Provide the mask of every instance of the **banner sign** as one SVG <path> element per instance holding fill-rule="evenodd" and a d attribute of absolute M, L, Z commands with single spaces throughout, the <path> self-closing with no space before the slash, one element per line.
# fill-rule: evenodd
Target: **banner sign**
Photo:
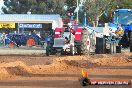
<path fill-rule="evenodd" d="M 15 28 L 15 23 L 0 23 L 0 28 Z"/>
<path fill-rule="evenodd" d="M 17 25 L 19 26 L 17 27 L 22 28 L 42 28 L 42 24 L 23 24 L 21 23 Z"/>

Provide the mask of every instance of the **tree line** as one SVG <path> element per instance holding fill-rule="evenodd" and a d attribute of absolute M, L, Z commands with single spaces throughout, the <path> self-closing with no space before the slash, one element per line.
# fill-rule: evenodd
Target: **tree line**
<path fill-rule="evenodd" d="M 60 14 L 62 18 L 69 18 L 69 17 L 68 13 L 72 13 L 72 14 L 76 20 L 76 18 L 77 0 L 3 0 L 4 2 L 4 6 L 2 8 L 3 13 L 6 14 L 27 14 L 27 12 L 31 12 L 33 14 Z M 95 26 L 97 26 L 99 21 L 103 22 L 107 22 L 111 18 L 111 14 L 112 10 L 117 9 L 130 9 L 132 8 L 132 4 L 131 0 L 78 0 L 79 6 L 79 21 L 82 22 L 82 18 L 86 12 L 89 22 Z"/>

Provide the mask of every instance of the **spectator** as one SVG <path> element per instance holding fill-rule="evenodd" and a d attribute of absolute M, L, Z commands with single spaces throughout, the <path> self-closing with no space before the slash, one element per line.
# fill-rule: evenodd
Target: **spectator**
<path fill-rule="evenodd" d="M 8 39 L 8 34 L 5 34 L 5 45 L 7 48 L 10 42 L 9 37 Z"/>
<path fill-rule="evenodd" d="M 1 45 L 2 43 L 4 47 L 5 43 L 5 32 L 3 32 L 1 36 Z"/>

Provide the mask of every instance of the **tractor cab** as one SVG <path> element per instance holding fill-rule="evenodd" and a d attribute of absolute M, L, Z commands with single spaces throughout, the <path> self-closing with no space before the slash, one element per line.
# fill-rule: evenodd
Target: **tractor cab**
<path fill-rule="evenodd" d="M 113 11 L 113 15 L 114 19 L 113 17 L 113 23 L 117 25 L 121 24 L 120 25 L 122 26 L 123 30 L 123 32 L 119 31 L 116 33 L 123 33 L 122 39 L 121 39 L 120 43 L 124 48 L 129 47 L 130 47 L 130 52 L 132 52 L 132 9 L 118 9 Z"/>

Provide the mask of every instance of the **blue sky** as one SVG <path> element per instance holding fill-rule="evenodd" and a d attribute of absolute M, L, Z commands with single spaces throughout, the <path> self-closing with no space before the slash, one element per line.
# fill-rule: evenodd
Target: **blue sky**
<path fill-rule="evenodd" d="M 0 0 L 0 11 L 1 13 L 1 8 L 3 5 L 3 0 Z"/>

